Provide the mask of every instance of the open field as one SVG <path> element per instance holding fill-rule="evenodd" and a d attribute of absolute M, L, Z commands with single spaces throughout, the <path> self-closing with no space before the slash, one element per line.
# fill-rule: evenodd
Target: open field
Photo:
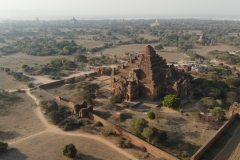
<path fill-rule="evenodd" d="M 45 128 L 41 123 L 41 122 L 34 114 L 33 110 L 36 106 L 34 101 L 24 93 L 11 93 L 5 98 L 1 98 L 0 101 L 0 115 L 1 119 L 0 124 L 0 141 L 12 142 L 26 137 L 39 132 L 43 131 Z"/>
<path fill-rule="evenodd" d="M 89 54 L 90 57 L 101 56 L 101 52 L 104 55 L 116 56 L 118 57 L 125 58 L 129 59 L 129 56 L 126 56 L 125 53 L 128 52 L 131 54 L 137 53 L 137 54 L 147 45 L 145 44 L 131 44 L 129 45 L 124 45 L 111 48 L 106 49 L 100 52 L 97 52 L 93 54 Z M 179 53 L 177 50 L 177 47 L 164 47 L 164 49 L 160 51 L 156 51 L 157 53 L 169 62 L 170 61 L 176 61 L 183 60 L 187 58 L 183 53 Z M 154 43 L 156 44 L 151 44 L 153 47 L 159 43 Z"/>
<path fill-rule="evenodd" d="M 60 55 L 52 56 L 33 56 L 22 53 L 14 53 L 16 54 L 7 55 L 9 56 L 4 56 L 0 57 L 0 67 L 9 67 L 11 69 L 21 69 L 23 64 L 26 64 L 30 66 L 39 65 L 43 65 L 47 64 L 49 60 L 56 58 L 65 58 L 69 60 L 73 60 L 73 56 L 58 56 Z"/>
<path fill-rule="evenodd" d="M 199 45 L 194 48 L 196 49 L 190 49 L 197 52 L 196 53 L 203 56 L 207 56 L 207 53 L 211 51 L 217 50 L 222 51 L 226 51 L 230 52 L 237 51 L 240 49 L 236 47 L 223 44 L 216 44 L 212 46 L 201 46 Z"/>
<path fill-rule="evenodd" d="M 62 155 L 62 149 L 64 145 L 71 143 L 75 145 L 77 150 L 78 150 L 76 159 L 87 160 L 113 160 L 111 159 L 118 160 L 125 160 L 129 159 L 102 143 L 91 139 L 81 137 L 73 136 L 60 135 L 55 133 L 44 132 L 36 136 L 28 139 L 24 141 L 15 143 L 10 145 L 10 148 L 7 153 L 1 156 L 0 159 L 14 159 L 21 160 L 30 159 L 41 160 L 45 159 L 58 160 L 67 160 L 71 159 Z"/>
<path fill-rule="evenodd" d="M 4 89 L 3 90 L 9 89 L 14 90 L 15 90 L 23 88 L 26 88 L 27 86 L 25 82 L 21 82 L 16 80 L 11 76 L 6 73 L 7 72 L 1 71 L 0 70 L 0 75 L 1 79 L 0 84 L 0 90 Z"/>

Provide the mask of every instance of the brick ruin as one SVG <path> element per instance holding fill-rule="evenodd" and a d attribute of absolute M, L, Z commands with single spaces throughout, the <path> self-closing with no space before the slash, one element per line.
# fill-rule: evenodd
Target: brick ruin
<path fill-rule="evenodd" d="M 111 78 L 111 93 L 115 95 L 116 94 L 122 94 L 126 100 L 131 101 L 140 97 L 148 99 L 153 101 L 163 97 L 168 94 L 173 94 L 178 96 L 182 98 L 186 97 L 189 93 L 190 87 L 190 81 L 185 75 L 186 68 L 178 69 L 172 65 L 168 66 L 165 59 L 158 55 L 151 45 L 147 45 L 141 52 L 138 56 L 129 60 L 126 66 L 124 65 L 118 66 L 117 68 L 113 68 Z"/>
<path fill-rule="evenodd" d="M 72 102 L 70 102 L 58 96 L 56 97 L 55 98 L 56 101 L 69 107 L 73 112 L 75 114 L 79 115 L 80 117 L 84 117 L 88 115 L 88 112 L 93 112 L 93 106 L 89 105 L 88 105 L 86 101 L 84 101 L 80 104 L 76 104 Z"/>
<path fill-rule="evenodd" d="M 240 114 L 240 104 L 236 102 L 234 102 L 229 108 L 229 112 L 228 112 L 230 116 L 231 114 L 231 116 L 236 114 Z"/>

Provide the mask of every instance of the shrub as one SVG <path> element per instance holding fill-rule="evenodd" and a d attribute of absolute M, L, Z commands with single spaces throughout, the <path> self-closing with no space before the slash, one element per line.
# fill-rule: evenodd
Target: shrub
<path fill-rule="evenodd" d="M 123 137 L 122 136 L 119 140 L 119 146 L 123 148 L 130 148 L 131 147 L 131 143 L 130 140 L 127 139 Z"/>
<path fill-rule="evenodd" d="M 100 127 L 98 126 L 103 126 L 103 124 L 99 121 L 98 120 L 95 124 L 95 126 Z"/>
<path fill-rule="evenodd" d="M 0 142 L 0 153 L 2 153 L 6 151 L 8 146 L 8 143 Z"/>
<path fill-rule="evenodd" d="M 149 111 L 147 114 L 148 118 L 152 120 L 155 119 L 155 114 L 153 112 Z"/>
<path fill-rule="evenodd" d="M 113 96 L 110 100 L 113 104 L 120 103 L 122 103 L 124 101 L 124 97 L 120 94 L 117 94 Z"/>
<path fill-rule="evenodd" d="M 29 88 L 33 88 L 34 86 L 34 84 L 30 82 L 27 82 L 28 89 Z"/>
<path fill-rule="evenodd" d="M 163 105 L 169 107 L 170 108 L 174 108 L 179 107 L 181 102 L 180 98 L 179 98 L 175 95 L 169 95 L 165 96 L 163 101 Z"/>
<path fill-rule="evenodd" d="M 4 68 L 5 73 L 6 72 L 9 72 L 11 70 L 8 68 Z"/>
<path fill-rule="evenodd" d="M 106 137 L 112 135 L 113 133 L 113 131 L 111 127 L 104 127 L 102 131 L 101 132 L 102 135 Z"/>
<path fill-rule="evenodd" d="M 71 144 L 67 144 L 69 145 L 65 145 L 62 151 L 64 153 L 62 154 L 68 157 L 73 158 L 76 156 L 77 150 L 75 147 L 75 145 Z"/>

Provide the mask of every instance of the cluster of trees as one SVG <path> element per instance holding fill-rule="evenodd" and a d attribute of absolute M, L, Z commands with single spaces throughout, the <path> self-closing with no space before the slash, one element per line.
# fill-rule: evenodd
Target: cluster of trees
<path fill-rule="evenodd" d="M 113 43 L 105 43 L 100 47 L 95 47 L 88 50 L 92 53 L 97 52 L 110 47 L 113 46 Z"/>
<path fill-rule="evenodd" d="M 108 56 L 101 55 L 103 56 L 99 57 L 89 57 L 88 59 L 88 63 L 91 65 L 99 66 L 101 65 L 105 65 L 103 64 L 107 65 L 111 64 L 118 63 L 118 62 L 117 58 L 113 59 Z"/>
<path fill-rule="evenodd" d="M 58 42 L 52 38 L 48 37 L 33 37 L 32 39 L 27 37 L 25 37 L 21 40 L 19 40 L 10 44 L 10 45 L 0 48 L 0 50 L 3 55 L 7 55 L 12 53 L 21 52 L 22 52 L 29 55 L 38 56 L 47 56 L 56 54 L 65 55 L 70 55 L 73 53 L 84 53 L 88 50 L 84 47 L 76 44 L 75 41 L 62 41 Z"/>
<path fill-rule="evenodd" d="M 76 85 L 75 89 L 76 88 L 78 92 L 76 95 L 77 99 L 80 100 L 85 100 L 87 103 L 92 104 L 93 104 L 93 99 L 97 98 L 96 97 L 96 94 L 98 90 L 101 87 L 98 84 L 94 83 L 81 82 L 77 84 Z"/>
<path fill-rule="evenodd" d="M 214 58 L 220 61 L 224 62 L 228 64 L 235 65 L 235 64 L 238 65 L 240 64 L 240 58 L 239 56 L 234 54 L 230 54 L 230 53 L 226 51 L 222 51 L 214 50 L 216 51 L 212 51 L 208 52 L 208 56 L 211 56 L 209 57 Z"/>
<path fill-rule="evenodd" d="M 48 62 L 47 66 L 50 67 L 56 68 L 59 69 L 59 68 L 64 69 L 69 69 L 76 68 L 77 65 L 72 61 L 68 60 L 64 58 L 54 58 L 56 59 L 52 59 Z"/>
<path fill-rule="evenodd" d="M 13 76 L 16 80 L 20 81 L 24 81 L 25 82 L 29 81 L 29 77 L 25 75 L 24 76 L 22 72 L 16 72 L 7 67 L 3 68 L 5 67 L 1 67 L 1 70 L 3 70 L 9 75 Z"/>
<path fill-rule="evenodd" d="M 131 132 L 137 136 L 158 147 L 167 140 L 167 135 L 165 131 L 161 130 L 159 130 L 153 127 L 149 127 L 148 125 L 148 121 L 142 118 L 138 118 L 136 119 L 127 119 L 126 121 L 126 125 Z"/>
<path fill-rule="evenodd" d="M 42 101 L 40 102 L 40 106 L 46 113 L 53 123 L 56 124 L 60 123 L 60 122 L 70 115 L 71 115 L 71 111 L 66 109 L 66 107 L 60 106 L 59 107 L 57 103 L 55 102 L 57 101 L 51 101 L 53 100 L 48 101 Z"/>

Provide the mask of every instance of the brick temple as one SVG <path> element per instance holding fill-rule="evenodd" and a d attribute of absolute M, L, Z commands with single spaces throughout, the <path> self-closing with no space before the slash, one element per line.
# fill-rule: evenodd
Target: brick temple
<path fill-rule="evenodd" d="M 183 98 L 187 96 L 189 92 L 190 86 L 190 81 L 187 77 L 185 72 L 189 69 L 185 66 L 179 69 L 172 65 L 167 65 L 166 60 L 157 54 L 151 45 L 147 45 L 141 52 L 137 57 L 130 59 L 126 65 L 122 65 L 117 67 L 112 70 L 111 81 L 111 90 L 112 94 L 122 94 L 126 100 L 131 101 L 138 98 L 143 98 L 154 101 L 169 94 L 173 94 L 179 97 Z"/>

